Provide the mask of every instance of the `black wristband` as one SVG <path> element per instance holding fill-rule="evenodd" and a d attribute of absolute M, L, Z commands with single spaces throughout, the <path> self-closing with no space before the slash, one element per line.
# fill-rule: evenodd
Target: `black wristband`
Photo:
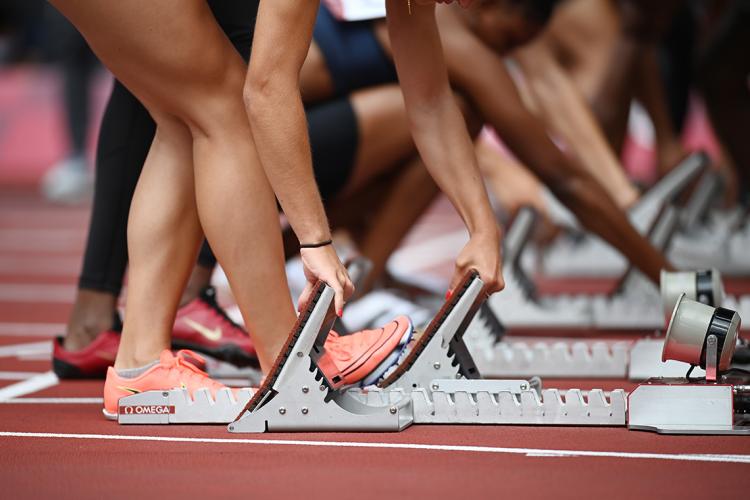
<path fill-rule="evenodd" d="M 330 239 L 324 241 L 316 243 L 300 243 L 300 245 L 299 245 L 301 249 L 308 249 L 324 247 L 325 246 L 330 245 L 334 242 Z"/>

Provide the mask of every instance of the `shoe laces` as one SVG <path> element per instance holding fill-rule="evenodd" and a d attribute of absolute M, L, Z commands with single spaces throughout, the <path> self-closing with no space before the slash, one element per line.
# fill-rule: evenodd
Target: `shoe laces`
<path fill-rule="evenodd" d="M 325 344 L 325 350 L 332 356 L 341 360 L 347 360 L 353 358 L 353 351 L 358 350 L 357 347 L 361 347 L 362 343 L 361 336 L 356 333 L 348 335 L 342 336 L 335 331 L 331 330 Z"/>
<path fill-rule="evenodd" d="M 196 383 L 187 388 L 192 392 L 199 387 L 209 387 L 215 395 L 216 390 L 223 388 L 224 385 L 212 379 L 207 373 L 196 366 L 189 358 L 196 360 L 205 366 L 205 359 L 201 356 L 191 350 L 184 349 L 177 351 L 173 358 L 173 365 L 171 368 L 177 370 L 182 383 L 186 383 L 185 378 Z"/>

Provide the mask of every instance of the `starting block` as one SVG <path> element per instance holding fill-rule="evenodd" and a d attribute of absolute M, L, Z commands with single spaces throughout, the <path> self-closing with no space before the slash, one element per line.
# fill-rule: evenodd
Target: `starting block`
<path fill-rule="evenodd" d="M 606 242 L 592 235 L 578 235 L 561 239 L 545 250 L 541 258 L 545 275 L 562 277 L 567 276 L 619 276 L 627 270 L 627 260 Z M 709 157 L 703 152 L 691 154 L 646 192 L 628 212 L 628 219 L 640 233 L 645 235 L 649 233 L 658 219 L 663 207 L 672 202 L 691 185 L 692 181 L 705 171 L 710 163 Z M 691 195 L 692 207 L 685 216 L 685 221 L 692 220 L 701 214 L 701 207 L 696 205 L 700 200 L 704 204 L 707 195 L 711 201 L 717 180 L 713 175 L 711 181 L 701 181 L 698 185 L 709 184 Z"/>
<path fill-rule="evenodd" d="M 395 403 L 384 406 L 371 406 L 334 389 L 317 365 L 317 359 L 322 351 L 331 321 L 331 309 L 334 293 L 331 288 L 319 282 L 316 286 L 309 304 L 300 315 L 276 363 L 262 385 L 227 429 L 234 433 L 245 433 L 305 431 L 401 431 L 413 423 L 410 398 L 404 398 Z"/>
<path fill-rule="evenodd" d="M 319 284 L 312 302 L 301 316 L 276 365 L 237 419 L 229 425 L 230 432 L 320 431 L 400 431 L 412 424 L 484 424 L 625 425 L 625 394 L 620 389 L 607 394 L 601 391 L 561 391 L 541 388 L 540 380 L 482 380 L 463 339 L 464 333 L 484 301 L 484 285 L 476 273 L 470 273 L 464 279 L 402 361 L 376 388 L 335 390 L 315 364 L 329 329 L 325 324 L 333 294 L 329 287 Z"/>

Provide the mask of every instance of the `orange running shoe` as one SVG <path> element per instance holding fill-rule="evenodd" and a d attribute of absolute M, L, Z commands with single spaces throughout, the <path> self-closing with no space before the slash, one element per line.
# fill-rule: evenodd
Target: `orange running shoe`
<path fill-rule="evenodd" d="M 334 388 L 346 386 L 367 386 L 376 383 L 399 359 L 412 337 L 413 327 L 409 317 L 400 316 L 380 329 L 365 330 L 342 336 L 333 331 L 330 332 L 325 344 L 325 350 L 318 361 L 318 365 Z"/>
<path fill-rule="evenodd" d="M 118 411 L 118 402 L 121 397 L 151 390 L 167 390 L 183 388 L 187 389 L 192 397 L 197 389 L 207 388 L 215 399 L 218 390 L 225 388 L 224 385 L 210 378 L 207 373 L 198 368 L 194 363 L 205 364 L 205 360 L 194 352 L 187 350 L 180 350 L 174 356 L 170 350 L 164 350 L 161 354 L 158 364 L 152 367 L 142 374 L 133 378 L 120 377 L 113 366 L 108 368 L 104 389 L 104 406 L 103 413 L 107 419 L 116 419 Z"/>

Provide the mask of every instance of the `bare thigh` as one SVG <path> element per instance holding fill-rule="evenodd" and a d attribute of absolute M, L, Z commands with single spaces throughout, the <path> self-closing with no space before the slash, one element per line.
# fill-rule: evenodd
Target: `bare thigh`
<path fill-rule="evenodd" d="M 51 0 L 52 4 L 71 20 L 81 32 L 99 58 L 150 110 L 177 116 L 192 126 L 200 126 L 200 116 L 208 114 L 205 107 L 221 95 L 217 90 L 232 88 L 241 93 L 245 65 L 224 35 L 204 0 L 129 0 L 125 2 L 103 2 L 99 0 Z"/>

